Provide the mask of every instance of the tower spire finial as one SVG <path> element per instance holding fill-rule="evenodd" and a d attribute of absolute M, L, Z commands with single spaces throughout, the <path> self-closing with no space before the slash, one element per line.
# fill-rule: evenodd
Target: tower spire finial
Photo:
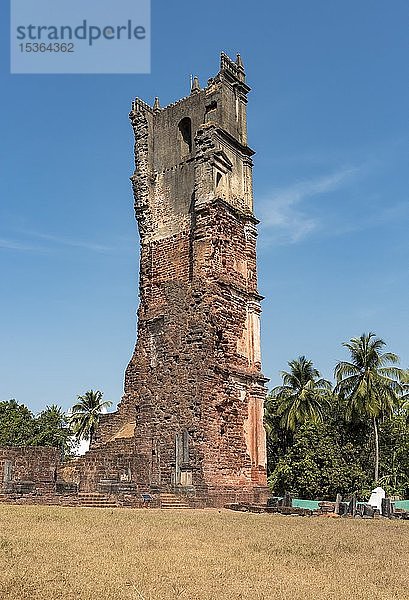
<path fill-rule="evenodd" d="M 193 81 L 191 87 L 191 94 L 197 93 L 201 91 L 199 80 L 197 76 L 196 75 L 193 79 Z"/>
<path fill-rule="evenodd" d="M 238 67 L 244 71 L 244 65 L 240 54 L 238 53 L 237 52 L 236 64 Z"/>
<path fill-rule="evenodd" d="M 156 112 L 160 111 L 161 109 L 159 99 L 158 97 L 155 97 L 155 99 L 153 107 L 153 111 Z"/>

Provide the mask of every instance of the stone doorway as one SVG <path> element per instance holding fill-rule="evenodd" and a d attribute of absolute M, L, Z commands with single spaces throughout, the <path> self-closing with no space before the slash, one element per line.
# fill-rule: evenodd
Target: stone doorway
<path fill-rule="evenodd" d="M 174 482 L 176 487 L 188 487 L 192 486 L 192 470 L 189 463 L 189 432 L 185 430 L 181 433 L 176 434 L 175 439 L 175 467 Z"/>

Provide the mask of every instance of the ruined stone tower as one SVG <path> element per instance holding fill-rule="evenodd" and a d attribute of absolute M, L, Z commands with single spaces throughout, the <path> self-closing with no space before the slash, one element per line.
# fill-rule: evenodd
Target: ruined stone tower
<path fill-rule="evenodd" d="M 249 89 L 240 55 L 235 62 L 222 53 L 219 73 L 202 90 L 195 77 L 190 95 L 164 108 L 156 100 L 153 108 L 137 98 L 133 103 L 130 117 L 135 137 L 135 170 L 132 181 L 141 246 L 137 344 L 133 356 L 126 370 L 124 395 L 117 412 L 103 418 L 93 447 L 83 461 L 82 488 L 92 490 L 103 478 L 134 482 L 139 491 L 164 491 L 181 492 L 195 505 L 221 505 L 227 501 L 260 499 L 266 490 L 266 457 L 263 406 L 266 391 L 260 363 L 260 296 L 257 289 L 256 249 L 257 221 L 253 213 L 252 178 L 252 151 L 247 144 L 246 107 Z"/>

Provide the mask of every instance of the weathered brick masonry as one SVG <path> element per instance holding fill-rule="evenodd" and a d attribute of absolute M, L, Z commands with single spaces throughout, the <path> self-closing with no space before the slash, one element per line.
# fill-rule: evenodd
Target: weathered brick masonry
<path fill-rule="evenodd" d="M 135 171 L 132 181 L 141 246 L 137 344 L 133 356 L 126 370 L 124 396 L 116 412 L 103 418 L 91 449 L 85 456 L 59 471 L 59 477 L 77 484 L 82 491 L 125 489 L 132 493 L 169 491 L 184 494 L 192 506 L 220 506 L 227 502 L 256 502 L 266 497 L 266 459 L 263 407 L 266 380 L 261 373 L 260 342 L 260 299 L 257 287 L 256 249 L 257 221 L 253 213 L 252 176 L 252 151 L 247 144 L 246 108 L 248 89 L 240 56 L 235 63 L 222 53 L 219 73 L 201 90 L 196 78 L 189 96 L 162 109 L 157 101 L 152 108 L 139 99 L 134 101 L 130 115 L 135 137 Z"/>

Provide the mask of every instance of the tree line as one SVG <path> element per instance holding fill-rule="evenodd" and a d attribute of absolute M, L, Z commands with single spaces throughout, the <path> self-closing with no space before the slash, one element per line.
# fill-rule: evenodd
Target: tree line
<path fill-rule="evenodd" d="M 49 446 L 59 448 L 64 457 L 69 457 L 73 455 L 82 439 L 92 442 L 101 414 L 111 406 L 111 402 L 103 400 L 103 393 L 98 390 L 89 390 L 83 395 L 77 397 L 77 401 L 67 415 L 56 403 L 48 406 L 36 416 L 24 404 L 20 404 L 14 399 L 7 401 L 0 402 L 0 447 Z"/>
<path fill-rule="evenodd" d="M 383 351 L 386 343 L 372 332 L 343 343 L 349 354 L 349 359 L 338 363 L 334 370 L 335 385 L 323 378 L 310 360 L 303 356 L 289 362 L 289 371 L 282 371 L 282 383 L 271 391 L 265 403 L 265 422 L 267 437 L 269 484 L 274 494 L 283 494 L 286 489 L 299 497 L 332 500 L 337 492 L 347 495 L 356 492 L 364 499 L 375 485 L 382 485 L 389 494 L 409 498 L 409 371 L 399 367 L 399 358 L 395 353 Z"/>

